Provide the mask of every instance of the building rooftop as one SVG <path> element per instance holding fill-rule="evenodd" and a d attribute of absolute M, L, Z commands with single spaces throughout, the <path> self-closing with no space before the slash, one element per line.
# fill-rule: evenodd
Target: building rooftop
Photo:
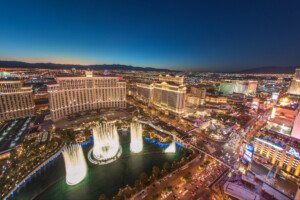
<path fill-rule="evenodd" d="M 266 192 L 268 194 L 274 198 L 274 199 L 281 200 L 290 200 L 293 198 L 286 196 L 288 195 L 284 194 L 277 190 L 265 183 L 263 183 L 262 187 L 262 191 Z"/>
<path fill-rule="evenodd" d="M 241 178 L 243 182 L 244 181 L 247 182 L 253 185 L 256 185 L 255 181 L 253 180 L 255 179 L 252 179 L 244 175 L 243 174 Z"/>
<path fill-rule="evenodd" d="M 26 133 L 27 133 L 29 124 L 32 120 L 32 119 L 30 116 L 29 118 L 21 119 L 19 119 L 12 121 L 7 122 L 1 129 L 0 136 L 0 152 L 5 152 L 16 147 L 17 145 L 21 144 L 24 138 Z"/>
<path fill-rule="evenodd" d="M 225 193 L 238 199 L 249 200 L 259 200 L 261 199 L 259 195 L 254 192 L 251 191 L 242 186 L 239 185 L 231 182 L 226 182 L 224 186 L 224 191 Z"/>
<path fill-rule="evenodd" d="M 289 118 L 280 117 L 276 117 L 270 122 L 282 125 L 283 124 L 286 126 L 292 127 L 294 123 L 294 119 L 292 120 Z"/>

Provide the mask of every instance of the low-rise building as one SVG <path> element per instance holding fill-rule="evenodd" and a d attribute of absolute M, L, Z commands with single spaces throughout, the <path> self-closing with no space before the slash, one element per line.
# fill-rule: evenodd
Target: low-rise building
<path fill-rule="evenodd" d="M 159 75 L 158 79 L 160 80 L 158 81 L 165 82 L 173 82 L 177 84 L 182 85 L 184 82 L 184 77 L 182 76 L 175 76 L 167 74 L 166 76 L 160 75 Z"/>
<path fill-rule="evenodd" d="M 187 103 L 190 104 L 197 106 L 202 105 L 205 103 L 205 99 L 203 97 L 203 99 L 197 96 L 195 96 L 187 95 Z"/>
<path fill-rule="evenodd" d="M 220 84 L 220 86 L 219 91 L 223 93 L 224 94 L 230 94 L 237 93 L 242 94 L 247 96 L 251 94 L 255 94 L 258 82 L 257 81 L 253 81 L 235 80 L 222 80 Z"/>
<path fill-rule="evenodd" d="M 261 199 L 259 194 L 257 194 L 254 192 L 249 190 L 244 187 L 234 183 L 230 182 L 226 182 L 223 187 L 224 191 L 224 192 L 228 197 L 232 197 L 236 199 L 243 200 L 259 200 Z"/>
<path fill-rule="evenodd" d="M 207 95 L 205 99 L 205 102 L 208 103 L 216 103 L 218 104 L 227 103 L 227 99 L 229 98 L 223 96 L 213 95 Z"/>
<path fill-rule="evenodd" d="M 271 114 L 271 118 L 268 122 L 268 126 L 267 127 L 270 132 L 276 134 L 281 134 L 287 137 L 292 137 L 298 139 L 300 139 L 300 120 L 299 109 L 297 108 L 285 107 L 278 106 L 274 107 Z"/>
<path fill-rule="evenodd" d="M 191 94 L 194 96 L 196 96 L 202 99 L 205 99 L 206 95 L 206 88 L 204 87 L 198 87 L 192 86 L 191 89 Z"/>

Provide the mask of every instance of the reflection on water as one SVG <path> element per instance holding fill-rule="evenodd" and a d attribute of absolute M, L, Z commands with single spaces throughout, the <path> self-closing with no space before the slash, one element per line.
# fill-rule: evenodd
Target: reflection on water
<path fill-rule="evenodd" d="M 123 147 L 123 153 L 121 157 L 113 163 L 101 166 L 92 164 L 88 162 L 88 172 L 86 177 L 80 184 L 73 186 L 66 185 L 64 163 L 62 157 L 61 157 L 41 171 L 13 196 L 13 199 L 21 200 L 34 198 L 39 200 L 60 199 L 68 200 L 81 199 L 89 200 L 90 199 L 98 199 L 101 194 L 104 194 L 111 197 L 118 193 L 119 189 L 124 187 L 127 185 L 134 185 L 134 182 L 143 171 L 150 174 L 154 165 L 161 167 L 165 161 L 171 162 L 175 159 L 180 159 L 182 155 L 182 150 L 178 150 L 176 154 L 164 154 L 164 149 L 154 144 L 144 141 L 144 145 L 143 152 L 139 154 L 130 153 L 130 136 L 126 135 L 120 135 L 120 142 Z M 92 146 L 91 144 L 84 147 L 85 157 Z"/>

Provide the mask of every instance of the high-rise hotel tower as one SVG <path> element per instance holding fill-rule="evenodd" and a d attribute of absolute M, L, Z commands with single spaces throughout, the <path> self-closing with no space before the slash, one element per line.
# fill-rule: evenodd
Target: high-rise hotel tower
<path fill-rule="evenodd" d="M 300 96 L 300 68 L 298 69 L 296 69 L 295 75 L 292 81 L 291 82 L 290 87 L 289 85 L 288 93 L 292 95 Z"/>
<path fill-rule="evenodd" d="M 94 77 L 91 72 L 87 72 L 85 77 L 56 77 L 57 84 L 49 85 L 48 84 L 47 88 L 49 95 L 49 100 L 51 117 L 53 121 L 57 121 L 59 119 L 63 117 L 71 114 L 85 111 L 96 110 L 103 108 L 126 108 L 126 83 L 119 81 L 119 77 Z"/>
<path fill-rule="evenodd" d="M 0 121 L 12 120 L 13 119 L 21 118 L 34 115 L 34 107 L 35 107 L 33 99 L 33 92 L 31 87 L 23 87 L 23 85 L 22 81 L 0 81 Z"/>
<path fill-rule="evenodd" d="M 186 88 L 184 85 L 180 85 L 173 82 L 156 82 L 151 84 L 141 83 L 137 83 L 137 98 L 145 102 L 153 105 L 160 108 L 161 109 L 170 113 L 171 114 L 179 115 L 184 113 L 185 104 L 186 92 Z"/>

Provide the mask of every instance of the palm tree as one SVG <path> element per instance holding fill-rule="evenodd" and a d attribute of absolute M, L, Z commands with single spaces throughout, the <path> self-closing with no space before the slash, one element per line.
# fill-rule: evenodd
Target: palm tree
<path fill-rule="evenodd" d="M 101 194 L 98 200 L 108 200 L 107 196 L 105 194 Z"/>
<path fill-rule="evenodd" d="M 162 173 L 165 174 L 167 174 L 169 172 L 170 168 L 170 164 L 168 162 L 164 162 L 163 167 Z"/>
<path fill-rule="evenodd" d="M 152 171 L 151 179 L 154 181 L 158 179 L 160 175 L 160 171 L 159 167 L 155 166 L 153 166 Z"/>
<path fill-rule="evenodd" d="M 140 183 L 143 188 L 148 185 L 149 181 L 148 180 L 148 176 L 144 171 L 140 176 L 139 178 L 140 182 Z"/>

